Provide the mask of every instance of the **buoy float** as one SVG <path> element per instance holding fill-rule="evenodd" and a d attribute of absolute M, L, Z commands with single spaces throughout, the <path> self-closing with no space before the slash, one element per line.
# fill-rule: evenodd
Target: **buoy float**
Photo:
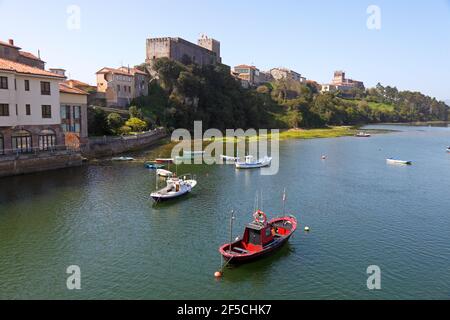
<path fill-rule="evenodd" d="M 304 232 L 309 232 L 310 230 L 310 229 L 307 225 L 304 230 L 306 231 Z"/>
<path fill-rule="evenodd" d="M 328 158 L 326 156 L 322 156 L 322 160 L 326 160 Z"/>
<path fill-rule="evenodd" d="M 214 274 L 215 278 L 221 278 L 222 277 L 222 273 L 218 271 Z"/>

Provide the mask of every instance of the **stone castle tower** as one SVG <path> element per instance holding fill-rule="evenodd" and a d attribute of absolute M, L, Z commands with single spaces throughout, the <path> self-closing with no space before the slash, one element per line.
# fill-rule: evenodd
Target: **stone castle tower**
<path fill-rule="evenodd" d="M 221 63 L 221 53 L 220 42 L 212 38 L 210 38 L 206 35 L 202 34 L 199 40 L 198 41 L 198 45 L 211 51 L 215 52 L 218 59 L 217 63 Z"/>

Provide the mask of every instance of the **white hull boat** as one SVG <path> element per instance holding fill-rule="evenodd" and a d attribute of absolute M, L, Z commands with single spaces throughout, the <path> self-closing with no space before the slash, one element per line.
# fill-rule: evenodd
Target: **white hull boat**
<path fill-rule="evenodd" d="M 450 153 L 450 147 L 448 147 L 446 151 L 448 152 L 446 153 Z"/>
<path fill-rule="evenodd" d="M 169 178 L 167 181 L 167 187 L 151 194 L 152 199 L 157 203 L 172 200 L 188 194 L 197 186 L 197 180 L 185 180 L 177 178 Z"/>
<path fill-rule="evenodd" d="M 157 169 L 157 174 L 158 176 L 168 178 L 173 176 L 173 173 L 170 171 L 162 169 Z"/>
<path fill-rule="evenodd" d="M 236 168 L 239 169 L 253 169 L 267 167 L 271 165 L 272 159 L 271 157 L 266 157 L 260 160 L 255 161 L 253 157 L 252 156 L 248 156 L 245 158 L 245 162 L 236 162 Z"/>
<path fill-rule="evenodd" d="M 134 161 L 135 159 L 131 157 L 118 157 L 110 159 L 113 161 L 124 161 L 122 162 L 130 161 Z"/>
<path fill-rule="evenodd" d="M 371 134 L 369 134 L 365 132 L 358 132 L 360 133 L 356 134 L 356 137 L 362 138 L 366 138 L 371 137 Z"/>
<path fill-rule="evenodd" d="M 389 164 L 402 165 L 412 165 L 412 161 L 407 161 L 394 159 L 390 158 L 392 159 L 387 159 L 387 163 Z"/>

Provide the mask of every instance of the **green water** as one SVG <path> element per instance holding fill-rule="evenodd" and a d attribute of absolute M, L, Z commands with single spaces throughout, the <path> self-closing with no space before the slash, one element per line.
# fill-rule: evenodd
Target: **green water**
<path fill-rule="evenodd" d="M 261 176 L 258 171 L 237 171 L 231 166 L 198 166 L 180 167 L 178 171 L 196 174 L 199 184 L 192 195 L 173 203 L 155 207 L 148 195 L 157 187 L 154 173 L 144 169 L 141 163 L 121 163 L 101 162 L 85 167 L 4 179 L 0 179 L 0 299 L 335 299 L 450 299 L 450 155 L 444 151 L 450 143 L 450 127 L 376 126 L 403 131 L 365 139 L 345 138 L 304 141 L 294 140 L 281 142 L 281 170 L 276 176 Z M 223 279 L 217 282 L 212 275 L 220 266 L 218 247 L 229 239 L 229 212 L 236 209 L 235 237 L 239 235 L 251 217 L 257 191 L 263 191 L 263 208 L 270 216 L 279 215 L 282 209 L 282 192 L 285 187 L 288 191 L 287 210 L 298 217 L 302 230 L 305 225 L 312 227 L 309 234 L 299 231 L 283 249 L 273 256 L 249 265 L 227 270 Z M 82 291 L 69 291 L 66 286 L 66 267 L 77 264 L 81 269 Z M 369 265 L 378 265 L 382 271 L 382 291 L 368 291 L 366 270 Z M 415 161 L 412 167 L 388 166 L 384 160 L 389 157 Z M 168 150 L 162 149 L 135 155 L 140 158 L 162 156 Z M 320 159 L 325 154 L 329 157 L 325 162 Z"/>

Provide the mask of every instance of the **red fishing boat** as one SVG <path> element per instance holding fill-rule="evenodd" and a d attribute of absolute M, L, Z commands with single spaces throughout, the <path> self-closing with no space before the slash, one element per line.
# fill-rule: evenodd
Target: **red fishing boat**
<path fill-rule="evenodd" d="M 155 159 L 155 163 L 158 164 L 172 164 L 174 161 L 174 159 L 170 158 L 157 158 L 159 159 Z"/>
<path fill-rule="evenodd" d="M 297 228 L 297 222 L 296 218 L 291 216 L 273 219 L 269 222 L 266 215 L 261 211 L 257 211 L 254 215 L 254 221 L 247 225 L 244 235 L 241 239 L 233 243 L 224 245 L 218 250 L 228 263 L 237 264 L 249 262 L 266 256 L 274 252 L 288 242 L 288 241 L 295 232 Z"/>

